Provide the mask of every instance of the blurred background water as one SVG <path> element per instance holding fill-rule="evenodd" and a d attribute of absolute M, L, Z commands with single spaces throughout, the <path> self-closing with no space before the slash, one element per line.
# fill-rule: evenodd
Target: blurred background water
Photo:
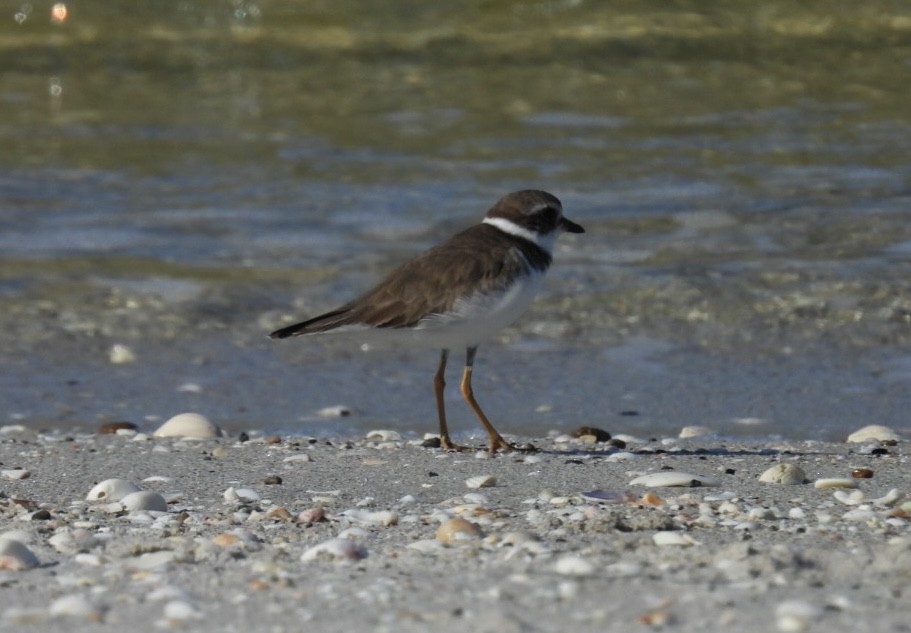
<path fill-rule="evenodd" d="M 233 428 L 342 433 L 379 425 L 411 432 L 435 428 L 430 383 L 436 352 L 361 353 L 356 347 L 266 341 L 271 328 L 348 300 L 397 262 L 477 220 L 502 193 L 528 186 L 552 191 L 588 233 L 563 239 L 545 292 L 519 324 L 482 350 L 475 389 L 504 432 L 535 434 L 585 423 L 642 435 L 672 432 L 685 424 L 705 424 L 723 433 L 833 438 L 870 421 L 908 429 L 911 401 L 911 9 L 904 1 L 716 2 L 459 1 L 446 3 L 259 0 L 50 2 L 0 1 L 0 363 L 0 423 L 93 427 L 99 420 L 128 419 L 144 424 L 190 408 Z M 313 412 L 344 401 L 355 413 L 342 421 L 322 420 Z M 128 345 L 136 362 L 111 364 L 112 346 Z M 476 428 L 467 411 L 455 409 L 460 429 Z"/>

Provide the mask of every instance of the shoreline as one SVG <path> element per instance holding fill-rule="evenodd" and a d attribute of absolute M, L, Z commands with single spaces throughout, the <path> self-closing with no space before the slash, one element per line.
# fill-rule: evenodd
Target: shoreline
<path fill-rule="evenodd" d="M 530 454 L 449 453 L 419 447 L 390 430 L 365 438 L 256 437 L 250 440 L 153 438 L 140 434 L 41 434 L 13 431 L 0 434 L 0 532 L 20 540 L 39 561 L 31 570 L 0 569 L 0 630 L 63 631 L 90 620 L 100 629 L 223 631 L 262 630 L 488 631 L 583 630 L 668 630 L 847 631 L 874 625 L 877 630 L 902 630 L 911 557 L 909 442 L 834 443 L 810 441 L 747 442 L 709 437 L 671 438 L 619 447 L 566 437 L 531 438 L 541 451 Z M 165 500 L 165 511 L 85 499 L 95 484 L 110 478 L 125 479 Z M 648 487 L 632 483 L 638 476 L 659 473 L 693 474 L 705 484 L 698 487 Z M 778 463 L 802 467 L 808 483 L 789 485 L 760 482 L 760 474 Z M 813 481 L 838 478 L 853 487 L 815 488 Z M 872 478 L 852 478 L 857 469 L 871 470 Z"/>

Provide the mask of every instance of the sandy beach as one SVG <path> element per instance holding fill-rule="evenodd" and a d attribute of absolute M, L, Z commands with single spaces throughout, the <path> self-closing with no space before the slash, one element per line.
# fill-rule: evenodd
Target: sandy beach
<path fill-rule="evenodd" d="M 541 450 L 530 454 L 450 453 L 420 446 L 421 441 L 384 430 L 366 438 L 253 436 L 210 439 L 160 438 L 134 430 L 112 434 L 41 432 L 7 425 L 0 435 L 0 630 L 41 632 L 82 630 L 293 631 L 650 631 L 907 631 L 907 588 L 911 579 L 911 541 L 907 442 L 749 442 L 706 436 L 683 438 L 622 438 L 612 444 L 558 432 L 530 440 Z M 765 483 L 759 476 L 780 463 L 803 484 Z M 100 481 L 123 479 L 145 492 L 116 502 L 126 483 Z M 655 476 L 675 476 L 683 486 L 656 485 Z"/>

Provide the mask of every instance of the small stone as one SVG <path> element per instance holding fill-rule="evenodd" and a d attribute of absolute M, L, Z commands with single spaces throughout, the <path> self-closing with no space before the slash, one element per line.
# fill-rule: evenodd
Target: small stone
<path fill-rule="evenodd" d="M 679 438 L 690 438 L 711 435 L 715 434 L 713 430 L 704 426 L 693 425 L 689 426 L 686 426 L 681 429 L 678 435 Z"/>
<path fill-rule="evenodd" d="M 280 485 L 284 482 L 281 477 L 277 475 L 270 475 L 265 477 L 263 481 L 264 485 Z"/>
<path fill-rule="evenodd" d="M 136 431 L 138 430 L 137 425 L 126 421 L 117 421 L 113 422 L 102 423 L 96 430 L 96 434 L 115 434 L 119 431 L 125 430 Z"/>
<path fill-rule="evenodd" d="M 850 434 L 847 438 L 847 442 L 856 443 L 856 442 L 885 441 L 897 441 L 901 439 L 899 435 L 894 430 L 889 427 L 881 425 L 868 425 Z"/>
<path fill-rule="evenodd" d="M 325 518 L 325 511 L 322 507 L 319 506 L 310 508 L 304 510 L 299 513 L 297 519 L 299 522 L 309 526 L 317 522 L 323 521 Z"/>
<path fill-rule="evenodd" d="M 73 617 L 83 619 L 92 622 L 100 622 L 103 617 L 103 611 L 89 599 L 81 595 L 67 595 L 56 599 L 51 604 L 49 608 L 49 614 L 53 617 Z"/>
<path fill-rule="evenodd" d="M 263 443 L 267 445 L 273 445 L 280 444 L 282 440 L 280 436 L 276 435 L 267 435 L 262 438 Z"/>
<path fill-rule="evenodd" d="M 391 442 L 400 441 L 402 438 L 400 433 L 392 430 L 372 430 L 366 434 L 366 439 L 373 441 Z"/>
<path fill-rule="evenodd" d="M 807 477 L 805 472 L 799 467 L 790 463 L 780 463 L 772 466 L 762 473 L 759 478 L 759 482 L 789 485 L 799 485 L 807 482 Z"/>
<path fill-rule="evenodd" d="M 122 344 L 114 344 L 109 351 L 109 361 L 113 364 L 129 364 L 135 362 L 137 359 L 135 354 L 131 348 Z"/>
<path fill-rule="evenodd" d="M 822 615 L 822 610 L 814 605 L 810 603 L 800 600 L 788 600 L 778 604 L 775 610 L 776 623 L 779 630 L 788 633 L 798 633 L 808 630 L 818 622 Z"/>
<path fill-rule="evenodd" d="M 171 600 L 165 604 L 164 611 L 165 620 L 169 623 L 182 622 L 190 620 L 198 620 L 203 618 L 202 612 L 192 604 L 183 600 Z"/>
<path fill-rule="evenodd" d="M 25 469 L 21 468 L 14 468 L 16 469 L 1 470 L 0 474 L 3 478 L 13 480 L 23 480 L 28 478 L 31 476 L 31 472 Z"/>
<path fill-rule="evenodd" d="M 239 488 L 229 487 L 223 494 L 224 501 L 231 502 L 250 503 L 260 501 L 262 497 L 257 491 L 249 488 Z"/>
<path fill-rule="evenodd" d="M 358 509 L 352 509 L 342 512 L 340 516 L 355 524 L 363 526 L 389 526 L 396 525 L 398 521 L 398 516 L 395 512 L 386 510 L 382 511 L 370 511 Z"/>
<path fill-rule="evenodd" d="M 482 538 L 483 534 L 479 527 L 475 524 L 461 517 L 457 517 L 443 521 L 436 531 L 436 536 L 437 540 L 448 543 L 475 540 Z"/>
<path fill-rule="evenodd" d="M 19 571 L 27 570 L 36 567 L 40 564 L 38 559 L 32 551 L 22 542 L 4 534 L 0 536 L 0 570 Z"/>
<path fill-rule="evenodd" d="M 153 434 L 154 437 L 176 437 L 209 438 L 222 437 L 223 433 L 220 428 L 203 415 L 195 413 L 183 413 L 174 416 L 161 425 Z"/>
<path fill-rule="evenodd" d="M 596 427 L 586 426 L 582 426 L 571 432 L 570 435 L 575 438 L 586 439 L 590 438 L 589 441 L 602 443 L 611 440 L 611 434 L 604 430 Z"/>
<path fill-rule="evenodd" d="M 860 479 L 861 478 L 872 478 L 874 474 L 873 470 L 868 468 L 856 468 L 851 470 L 851 474 L 852 478 Z"/>
<path fill-rule="evenodd" d="M 322 558 L 339 561 L 351 561 L 366 558 L 368 554 L 366 548 L 351 539 L 345 538 L 334 538 L 310 548 L 303 553 L 300 558 L 301 562 L 310 562 Z"/>

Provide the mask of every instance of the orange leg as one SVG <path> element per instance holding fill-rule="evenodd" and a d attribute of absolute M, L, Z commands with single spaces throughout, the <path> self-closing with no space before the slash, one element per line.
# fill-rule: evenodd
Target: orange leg
<path fill-rule="evenodd" d="M 445 377 L 445 370 L 448 357 L 448 350 L 443 349 L 441 353 L 440 362 L 436 373 L 433 382 L 439 422 L 440 447 L 446 450 L 466 450 L 466 448 L 453 443 L 449 435 L 446 419 L 444 399 Z"/>
<path fill-rule="evenodd" d="M 516 448 L 507 442 L 497 431 L 487 417 L 474 397 L 471 382 L 471 378 L 474 359 L 477 347 L 468 347 L 466 355 L 466 363 L 464 368 L 460 387 L 462 395 L 480 421 L 488 435 L 489 441 L 489 450 L 492 455 L 498 450 L 513 450 Z"/>

